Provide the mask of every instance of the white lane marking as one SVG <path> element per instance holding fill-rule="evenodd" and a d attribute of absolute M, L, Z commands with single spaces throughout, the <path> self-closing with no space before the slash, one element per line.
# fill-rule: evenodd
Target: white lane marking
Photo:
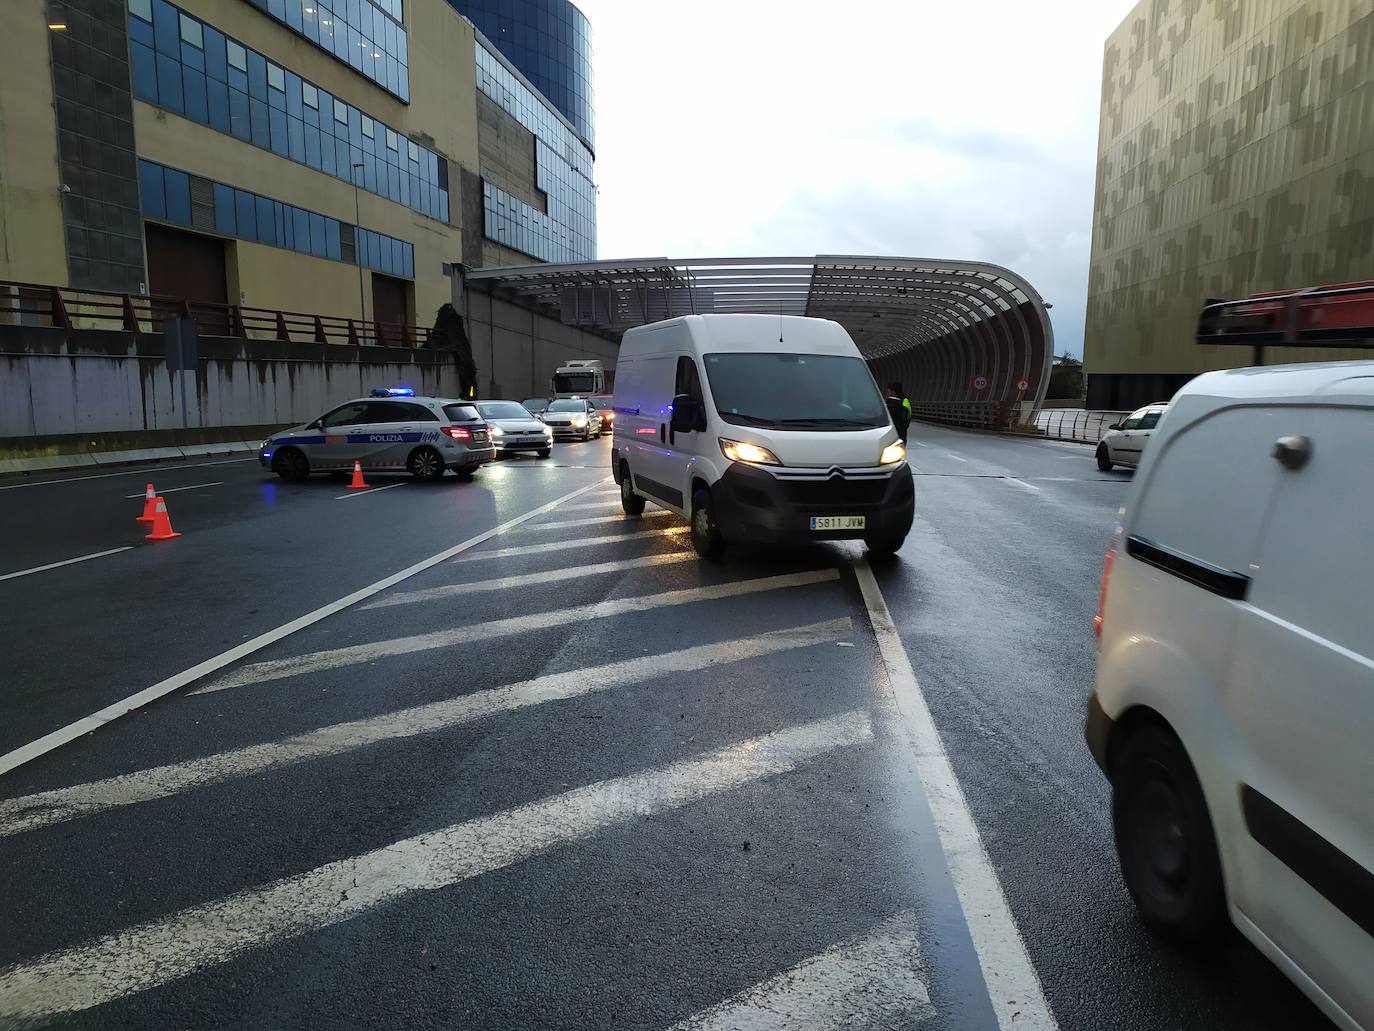
<path fill-rule="evenodd" d="M 169 493 L 222 485 L 223 481 L 214 481 L 216 482 L 162 489 L 157 491 L 158 495 Z M 140 499 L 145 497 L 145 492 L 141 492 L 136 494 L 125 496 L 125 500 L 132 499 Z"/>
<path fill-rule="evenodd" d="M 245 458 L 205 463 L 184 464 L 174 459 L 162 461 L 176 464 L 151 464 L 134 467 L 124 471 L 43 481 L 28 482 L 0 485 L 0 491 L 48 485 L 54 485 L 123 476 L 144 476 L 151 472 L 165 470 L 172 471 L 256 462 L 258 458 Z"/>
<path fill-rule="evenodd" d="M 683 551 L 544 571 L 465 583 L 449 584 L 427 589 L 390 594 L 362 608 L 369 610 L 403 604 L 439 600 L 444 598 L 469 595 L 478 592 L 500 590 L 566 581 L 570 578 L 640 569 L 691 561 L 696 557 L 693 551 Z"/>
<path fill-rule="evenodd" d="M 408 485 L 408 481 L 402 481 L 385 485 L 356 490 L 347 494 L 334 497 L 333 500 L 343 500 L 363 496 L 385 490 Z"/>
<path fill-rule="evenodd" d="M 695 647 L 552 674 L 374 717 L 323 727 L 274 742 L 248 746 L 190 760 L 0 802 L 0 836 L 30 831 L 114 808 L 170 796 L 174 794 L 392 740 L 428 734 L 522 708 L 640 683 L 656 683 L 663 674 L 692 671 L 840 640 L 853 632 L 850 618 L 844 618 Z"/>
<path fill-rule="evenodd" d="M 577 503 L 563 506 L 560 511 L 580 510 L 592 510 L 605 511 L 610 510 L 618 499 L 618 497 L 604 501 L 600 501 Z"/>
<path fill-rule="evenodd" d="M 952 453 L 946 453 L 946 457 L 962 462 L 967 462 L 967 459 Z"/>
<path fill-rule="evenodd" d="M 904 647 L 867 559 L 861 556 L 854 569 L 904 725 L 940 839 L 950 876 L 955 888 L 1001 1030 L 1030 1029 L 1049 1031 L 1058 1027 L 1044 997 L 1039 980 L 991 864 Z"/>
<path fill-rule="evenodd" d="M 1029 490 L 1038 492 L 1040 488 L 1030 483 L 1015 477 L 1007 476 L 1002 478 L 1007 482 L 1014 484 Z"/>
<path fill-rule="evenodd" d="M 574 491 L 471 538 L 238 645 L 44 736 L 0 756 L 0 775 L 133 711 L 325 618 L 347 608 L 486 541 L 527 520 L 534 518 L 592 489 L 593 484 Z"/>
<path fill-rule="evenodd" d="M 573 549 L 582 550 L 595 545 L 686 534 L 690 529 L 686 524 L 672 527 L 640 531 L 634 533 L 572 539 L 547 543 L 516 546 L 472 553 L 461 557 L 455 562 L 466 562 L 484 559 L 540 554 Z"/>
<path fill-rule="evenodd" d="M 910 441 L 909 443 L 914 446 L 921 447 L 928 447 L 928 444 L 918 441 Z"/>
<path fill-rule="evenodd" d="M 132 549 L 133 545 L 130 545 L 77 557 L 0 575 L 0 581 L 4 581 L 102 557 L 120 553 Z"/>
<path fill-rule="evenodd" d="M 611 600 L 571 608 L 567 607 L 485 622 L 478 622 L 427 633 L 317 651 L 247 665 L 190 693 L 197 695 L 373 661 L 383 658 L 564 625 L 574 620 L 580 623 L 635 612 L 834 581 L 839 578 L 839 570 L 831 568 Z"/>
<path fill-rule="evenodd" d="M 793 1028 L 832 1029 L 859 1027 L 911 1028 L 936 1015 L 924 979 L 914 912 L 905 911 L 879 925 L 872 932 L 843 941 L 742 993 L 674 1025 L 672 1031 L 788 1031 Z"/>
<path fill-rule="evenodd" d="M 246 953 L 314 933 L 421 892 L 445 888 L 591 836 L 603 830 L 680 809 L 699 800 L 793 770 L 828 753 L 872 740 L 869 714 L 860 710 L 792 727 L 663 767 L 587 785 L 492 815 L 425 832 L 362 855 L 341 859 L 308 871 L 106 935 L 87 944 L 48 954 L 0 972 L 0 1026 L 36 1021 L 83 1010 L 168 983 Z"/>
<path fill-rule="evenodd" d="M 533 523 L 525 527 L 526 531 L 583 527 L 611 523 L 624 523 L 635 517 L 630 517 L 622 513 L 615 513 L 610 515 L 562 521 Z M 664 510 L 651 510 L 636 518 L 643 519 L 666 517 L 674 514 Z"/>

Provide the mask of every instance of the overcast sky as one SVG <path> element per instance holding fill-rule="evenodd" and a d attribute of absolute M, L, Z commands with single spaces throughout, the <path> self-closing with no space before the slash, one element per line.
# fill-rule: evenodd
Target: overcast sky
<path fill-rule="evenodd" d="M 1026 276 L 1053 306 L 1056 350 L 1081 354 L 1094 178 L 1103 43 L 1136 0 L 962 0 L 858 0 L 814 4 L 803 0 L 575 0 L 592 23 L 595 66 L 599 253 L 601 258 L 812 255 L 843 253 L 977 259 L 1004 265 Z"/>

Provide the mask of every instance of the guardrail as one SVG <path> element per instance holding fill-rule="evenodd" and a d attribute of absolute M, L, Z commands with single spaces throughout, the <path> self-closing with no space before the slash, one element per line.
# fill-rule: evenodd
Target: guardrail
<path fill-rule="evenodd" d="M 0 280 L 0 324 L 58 327 L 68 332 L 77 329 L 110 329 L 145 335 L 161 334 L 164 319 L 180 317 L 195 319 L 202 334 L 293 342 L 416 348 L 430 346 L 430 328 L 404 324 L 201 301 L 166 296 L 126 294 Z"/>
<path fill-rule="evenodd" d="M 912 402 L 912 415 L 915 419 L 975 429 L 1000 430 L 1008 428 L 1016 407 L 999 401 L 981 402 Z"/>
<path fill-rule="evenodd" d="M 1053 439 L 1096 444 L 1109 427 L 1131 413 L 1126 411 L 1069 409 L 1042 410 L 1037 413 L 1033 425 L 1045 436 Z"/>

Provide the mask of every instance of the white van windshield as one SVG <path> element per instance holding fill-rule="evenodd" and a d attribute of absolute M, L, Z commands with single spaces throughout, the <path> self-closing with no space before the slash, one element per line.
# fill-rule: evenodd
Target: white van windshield
<path fill-rule="evenodd" d="M 729 423 L 803 430 L 820 428 L 859 429 L 883 427 L 890 421 L 883 401 L 865 363 L 857 357 L 829 355 L 749 352 L 706 354 L 705 361 L 707 375 L 718 414 Z"/>

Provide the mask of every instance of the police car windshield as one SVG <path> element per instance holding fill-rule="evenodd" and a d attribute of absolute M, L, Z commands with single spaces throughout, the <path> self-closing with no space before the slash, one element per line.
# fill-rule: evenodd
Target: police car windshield
<path fill-rule="evenodd" d="M 889 424 L 886 408 L 867 367 L 860 358 L 834 355 L 747 352 L 707 354 L 705 360 L 707 375 L 718 412 L 725 421 L 737 424 L 803 430 L 816 428 L 839 429 L 877 428 Z"/>
<path fill-rule="evenodd" d="M 586 402 L 580 399 L 561 399 L 551 403 L 548 410 L 552 412 L 584 412 L 586 408 Z"/>
<path fill-rule="evenodd" d="M 477 408 L 469 404 L 445 404 L 444 413 L 451 421 L 458 422 L 474 421 L 480 418 Z"/>
<path fill-rule="evenodd" d="M 479 404 L 478 408 L 484 418 L 491 419 L 530 419 L 530 413 L 522 406 L 514 402 L 489 402 Z"/>

